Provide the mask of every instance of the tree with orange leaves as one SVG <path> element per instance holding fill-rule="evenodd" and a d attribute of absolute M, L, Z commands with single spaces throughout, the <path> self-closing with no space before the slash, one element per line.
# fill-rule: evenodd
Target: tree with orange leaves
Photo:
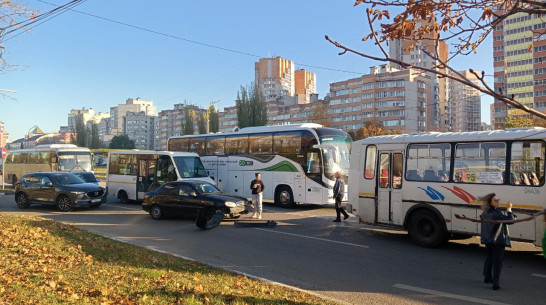
<path fill-rule="evenodd" d="M 485 81 L 485 72 L 470 71 L 480 80 L 481 84 L 474 83 L 456 70 L 449 66 L 449 61 L 458 56 L 462 56 L 477 52 L 477 49 L 490 34 L 507 19 L 517 14 L 522 15 L 545 16 L 546 21 L 546 2 L 542 0 L 485 0 L 481 1 L 471 0 L 355 0 L 355 6 L 367 5 L 366 14 L 370 32 L 362 40 L 372 39 L 382 52 L 382 56 L 373 56 L 348 47 L 326 36 L 327 40 L 343 50 L 340 55 L 350 52 L 370 59 L 397 64 L 404 68 L 410 68 L 429 73 L 433 73 L 442 78 L 449 78 L 476 89 L 512 107 L 522 110 L 539 118 L 546 119 L 546 114 L 542 113 L 515 100 L 515 96 L 496 90 Z M 424 54 L 437 63 L 435 67 L 426 67 L 414 65 L 391 57 L 385 48 L 390 42 L 397 40 L 408 41 L 407 49 L 419 48 L 418 42 L 425 39 L 433 39 L 437 47 L 442 42 L 450 45 L 454 50 L 447 60 L 442 60 L 437 48 L 433 50 L 420 49 Z M 533 29 L 533 34 L 539 37 L 546 34 L 546 29 Z M 391 10 L 401 12 L 391 17 Z M 419 21 L 425 21 L 426 25 L 421 25 Z M 530 43 L 528 51 L 534 47 Z"/>

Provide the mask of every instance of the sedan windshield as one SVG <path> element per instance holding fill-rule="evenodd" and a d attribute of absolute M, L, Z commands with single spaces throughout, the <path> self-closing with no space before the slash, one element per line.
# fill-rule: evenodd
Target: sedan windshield
<path fill-rule="evenodd" d="M 85 183 L 85 181 L 73 174 L 55 174 L 51 176 L 51 177 L 55 184 L 59 185 L 63 185 L 78 184 Z"/>
<path fill-rule="evenodd" d="M 199 184 L 194 185 L 200 194 L 218 193 L 221 191 L 213 185 L 209 183 L 201 183 Z"/>

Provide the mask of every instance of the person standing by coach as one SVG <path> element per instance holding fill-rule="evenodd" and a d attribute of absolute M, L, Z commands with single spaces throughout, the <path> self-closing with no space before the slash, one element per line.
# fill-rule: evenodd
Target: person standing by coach
<path fill-rule="evenodd" d="M 345 188 L 345 184 L 341 174 L 339 171 L 334 174 L 334 176 L 336 179 L 333 190 L 333 194 L 335 201 L 335 207 L 337 218 L 333 221 L 335 222 L 339 222 L 341 221 L 340 217 L 340 213 L 344 215 L 344 220 L 345 220 L 350 217 L 349 216 L 346 211 L 342 209 L 341 204 L 342 199 L 344 195 Z"/>
<path fill-rule="evenodd" d="M 255 173 L 255 175 L 256 179 L 255 179 L 251 182 L 250 187 L 252 191 L 252 200 L 254 207 L 254 212 L 252 216 L 252 218 L 262 219 L 262 209 L 263 193 L 265 186 L 262 180 L 261 179 L 261 174 L 259 173 Z"/>

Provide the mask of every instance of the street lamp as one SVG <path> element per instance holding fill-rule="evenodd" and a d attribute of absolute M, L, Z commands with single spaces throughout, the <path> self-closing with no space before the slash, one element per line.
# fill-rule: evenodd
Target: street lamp
<path fill-rule="evenodd" d="M 210 104 L 208 108 L 207 107 L 206 115 L 207 119 L 206 130 L 207 135 L 210 131 L 210 127 L 209 129 L 210 123 L 210 107 L 220 102 L 220 100 L 213 102 L 210 103 Z"/>

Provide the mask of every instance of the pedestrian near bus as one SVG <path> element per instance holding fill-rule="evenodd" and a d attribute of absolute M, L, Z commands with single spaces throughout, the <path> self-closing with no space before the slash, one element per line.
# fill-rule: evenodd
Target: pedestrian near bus
<path fill-rule="evenodd" d="M 339 171 L 334 174 L 334 176 L 336 179 L 333 190 L 333 194 L 335 201 L 335 208 L 337 217 L 334 220 L 334 222 L 339 222 L 341 221 L 340 217 L 340 213 L 344 215 L 344 220 L 345 220 L 350 217 L 349 216 L 345 210 L 341 208 L 341 202 L 343 198 L 344 195 L 345 185 L 344 181 L 340 172 Z"/>
<path fill-rule="evenodd" d="M 251 182 L 250 187 L 252 191 L 252 200 L 254 208 L 254 212 L 252 216 L 252 218 L 262 219 L 262 209 L 263 193 L 265 186 L 262 180 L 261 179 L 261 174 L 259 173 L 255 173 L 255 179 Z"/>
<path fill-rule="evenodd" d="M 493 290 L 500 289 L 499 281 L 505 252 L 505 247 L 511 247 L 508 226 L 504 223 L 485 223 L 481 222 L 481 243 L 485 245 L 487 254 L 483 269 L 484 283 L 493 283 Z M 515 220 L 517 216 L 512 213 L 512 202 L 507 203 L 507 214 L 503 213 L 499 208 L 499 200 L 493 192 L 485 196 L 485 202 L 483 206 L 482 219 L 487 221 L 510 220 Z"/>

